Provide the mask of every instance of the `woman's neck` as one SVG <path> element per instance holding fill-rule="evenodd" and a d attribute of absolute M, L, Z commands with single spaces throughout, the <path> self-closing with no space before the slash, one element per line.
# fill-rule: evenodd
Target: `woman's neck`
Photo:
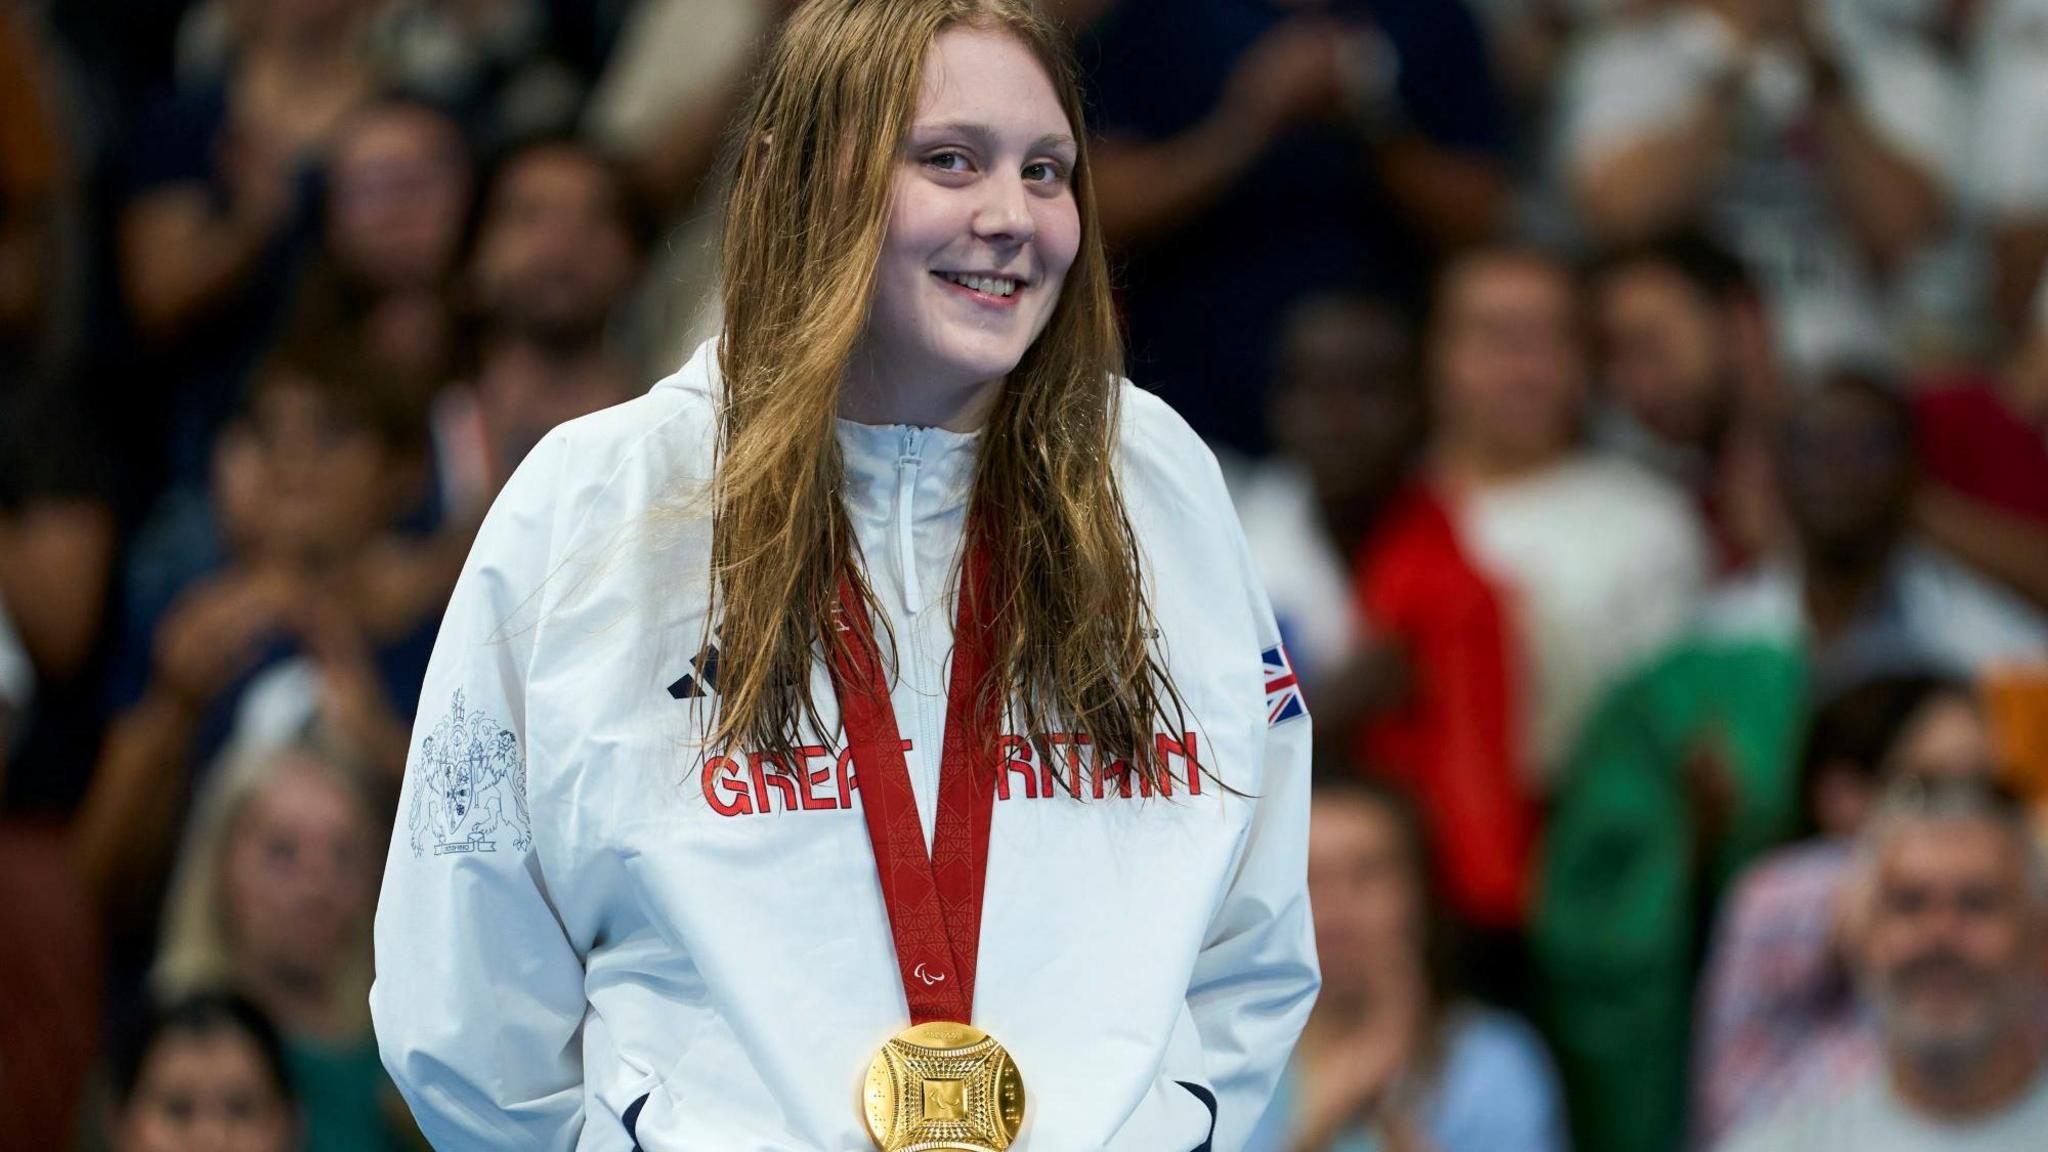
<path fill-rule="evenodd" d="M 293 971 L 252 963 L 244 965 L 240 977 L 241 985 L 287 1035 L 323 1040 L 343 1039 L 347 1030 L 334 1003 L 333 981 L 327 975 Z"/>
<path fill-rule="evenodd" d="M 963 386 L 917 381 L 859 357 L 848 367 L 841 385 L 838 416 L 857 423 L 876 425 L 897 424 L 938 428 L 955 432 L 975 432 L 989 420 L 1005 381 L 1002 377 Z"/>
<path fill-rule="evenodd" d="M 1543 474 L 1566 460 L 1570 454 L 1569 446 L 1546 452 L 1512 453 L 1486 450 L 1471 442 L 1447 438 L 1439 442 L 1429 462 L 1430 474 L 1445 492 L 1456 494 L 1474 494 L 1505 486 Z"/>

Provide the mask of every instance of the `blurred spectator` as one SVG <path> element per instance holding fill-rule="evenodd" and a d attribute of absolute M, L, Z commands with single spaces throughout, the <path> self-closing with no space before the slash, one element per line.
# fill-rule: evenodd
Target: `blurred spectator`
<path fill-rule="evenodd" d="M 1982 5 L 1937 2 L 1871 3 L 1860 0 L 1687 0 L 1654 20 L 1614 28 L 1590 41 L 1565 78 L 1562 142 L 1565 177 L 1593 234 L 1603 240 L 1639 238 L 1690 222 L 1704 223 L 1726 238 L 1760 273 L 1785 346 L 1804 365 L 1849 349 L 1889 346 L 1903 333 L 1910 343 L 1922 302 L 1913 298 L 1932 243 L 1944 234 L 1965 166 L 1968 82 L 1951 48 Z M 1967 277 L 1939 277 L 1940 287 L 1967 288 Z"/>
<path fill-rule="evenodd" d="M 137 549 L 129 577 L 124 637 L 112 692 L 116 710 L 78 826 L 81 871 L 123 933 L 147 932 L 154 895 L 194 777 L 225 743 L 255 673 L 297 654 L 320 668 L 319 718 L 392 778 L 402 769 L 408 724 L 448 584 L 442 565 L 415 562 L 387 533 L 394 515 L 415 503 L 425 469 L 422 423 L 415 408 L 383 398 L 346 356 L 326 359 L 317 351 L 287 349 L 257 379 L 245 412 L 220 438 L 211 502 L 169 500 Z"/>
<path fill-rule="evenodd" d="M 154 352 L 149 361 L 156 382 L 133 397 L 145 410 L 168 415 L 169 465 L 175 480 L 193 486 L 203 483 L 206 453 L 245 376 L 267 346 L 300 257 L 312 243 L 311 185 L 331 139 L 376 85 L 363 39 L 371 0 L 275 0 L 234 6 L 232 52 L 218 81 L 162 96 L 134 134 L 119 225 L 120 280 L 133 322 Z"/>
<path fill-rule="evenodd" d="M 2022 605 L 1905 537 L 1906 515 L 1913 484 L 1910 413 L 1903 398 L 1870 372 L 1833 372 L 1795 400 L 1774 438 L 1774 466 L 1797 548 L 1793 556 L 1770 559 L 1714 596 L 1698 627 L 1609 694 L 1589 724 L 1550 814 L 1537 942 L 1551 1030 L 1574 1105 L 1581 1149 L 1599 1152 L 1670 1146 L 1682 1132 L 1691 993 L 1704 919 L 1733 875 L 1793 828 L 1795 754 L 1805 701 L 1878 674 L 1933 667 L 1969 679 L 1998 658 L 2039 659 L 2045 633 Z"/>
<path fill-rule="evenodd" d="M 1666 0 L 1472 0 L 1471 6 L 1486 28 L 1504 87 L 1525 109 L 1548 101 L 1555 86 L 1555 75 L 1573 45 L 1612 22 L 1640 18 L 1662 6 Z"/>
<path fill-rule="evenodd" d="M 1772 525 L 1767 453 L 1768 423 L 1777 390 L 1768 320 L 1754 284 L 1740 261 L 1704 233 L 1686 232 L 1614 251 L 1600 262 L 1592 286 L 1600 353 L 1592 436 L 1602 448 L 1637 462 L 1691 493 L 1714 536 L 1722 570 L 1742 568 L 1765 548 Z"/>
<path fill-rule="evenodd" d="M 385 97 L 354 113 L 337 132 L 330 152 L 321 248 L 300 289 L 286 340 L 345 339 L 359 343 L 364 361 L 388 387 L 413 395 L 422 405 L 459 370 L 462 340 L 456 296 L 460 250 L 473 194 L 470 155 L 458 124 L 434 106 L 412 99 Z"/>
<path fill-rule="evenodd" d="M 1442 505 L 1414 475 L 1424 438 L 1426 405 L 1414 342 L 1398 310 L 1363 298 L 1319 297 L 1295 305 L 1284 332 L 1271 419 L 1284 455 L 1261 465 L 1241 487 L 1242 518 L 1317 714 L 1333 761 L 1359 756 L 1411 792 L 1429 819 L 1443 893 L 1456 913 L 1483 930 L 1511 932 L 1521 924 L 1528 851 L 1535 833 L 1535 812 L 1518 769 L 1511 685 L 1513 647 L 1495 590 L 1470 562 Z M 1501 995 L 1500 982 L 1475 972 L 1474 990 Z M 1470 954 L 1491 964 L 1500 949 L 1473 949 Z"/>
<path fill-rule="evenodd" d="M 1566 1146 L 1555 1074 L 1536 1034 L 1517 1018 L 1463 999 L 1452 985 L 1445 929 L 1432 890 L 1424 831 L 1415 808 L 1397 793 L 1346 772 L 1318 785 L 1311 814 L 1309 874 L 1325 987 L 1273 1102 L 1247 1147 L 1253 1152 L 1345 1152 L 1382 1148 L 1392 1152 L 1560 1152 Z"/>
<path fill-rule="evenodd" d="M 714 165 L 750 74 L 773 26 L 796 0 L 643 0 L 633 8 L 618 49 L 599 80 L 584 117 L 584 134 L 626 162 L 641 197 L 671 234 L 665 238 L 643 281 L 652 315 L 654 371 L 664 375 L 719 329 L 722 320 L 718 271 L 723 197 Z"/>
<path fill-rule="evenodd" d="M 297 1152 L 302 1149 L 300 1115 L 286 1071 L 278 1031 L 256 1006 L 237 994 L 212 992 L 192 995 L 153 1012 L 116 1058 L 110 1122 L 110 1152 Z"/>
<path fill-rule="evenodd" d="M 1974 4 L 1950 4 L 1951 8 L 1975 8 L 1975 40 L 1967 46 L 1977 70 L 1978 97 L 1974 110 L 1974 158 L 1971 190 L 1992 242 L 1995 317 L 2001 334 L 2012 340 L 2040 323 L 2038 287 L 2048 273 L 2048 138 L 2038 128 L 2048 113 L 2048 4 L 2040 0 L 1974 0 Z"/>
<path fill-rule="evenodd" d="M 1425 416 L 1409 323 L 1392 305 L 1362 297 L 1326 296 L 1305 299 L 1292 307 L 1281 331 L 1269 418 L 1279 452 L 1251 468 L 1234 470 L 1237 509 L 1287 647 L 1320 720 L 1340 733 L 1366 702 L 1344 700 L 1343 675 L 1364 638 L 1355 602 L 1349 561 L 1409 475 Z"/>
<path fill-rule="evenodd" d="M 11 624 L 0 629 L 0 701 L 12 701 L 12 717 L 0 719 L 0 763 L 12 770 L 0 773 L 0 811 L 62 817 L 72 810 L 85 786 L 80 761 L 89 759 L 98 734 L 100 653 L 117 543 L 109 470 L 100 445 L 88 430 L 76 397 L 60 381 L 46 380 L 12 396 L 0 395 L 0 616 Z M 34 685 L 34 703 L 9 691 Z"/>
<path fill-rule="evenodd" d="M 117 543 L 108 467 L 65 380 L 48 378 L 27 383 L 13 394 L 0 391 L 0 619 L 0 712 L 0 763 L 0 811 L 49 817 L 69 814 L 84 786 L 79 760 L 90 756 L 97 715 L 99 652 Z"/>
<path fill-rule="evenodd" d="M 1987 583 L 1953 560 L 1916 542 L 1909 533 L 1909 513 L 1917 476 L 1911 411 L 1896 381 L 1872 370 L 1837 369 L 1796 400 L 1777 437 L 1774 462 L 1782 484 L 1781 497 L 1795 536 L 1796 554 L 1771 560 L 1718 595 L 1707 616 L 1715 628 L 1800 637 L 1809 651 L 1822 692 L 1877 671 L 1933 664 L 1969 679 L 1998 661 L 2033 662 L 2048 658 L 2048 622 L 2017 598 Z"/>
<path fill-rule="evenodd" d="M 111 483 L 104 451 L 85 418 L 76 353 L 81 334 L 84 266 L 82 178 L 62 106 L 67 96 L 39 10 L 14 0 L 0 0 L 0 714 L 1 810 L 61 816 L 77 800 L 80 746 L 91 739 L 92 668 L 116 545 Z"/>
<path fill-rule="evenodd" d="M 68 90 L 41 6 L 0 0 L 0 1118 L 0 1149 L 42 1152 L 69 1140 L 98 1035 L 98 942 L 93 916 L 71 871 L 62 830 L 44 825 L 65 814 L 79 787 L 78 743 L 115 546 L 115 528 L 101 456 L 84 430 L 73 391 L 85 257 L 78 230 L 84 220 L 79 150 L 64 113 Z"/>
<path fill-rule="evenodd" d="M 1703 923 L 1730 877 L 1791 832 L 1794 767 L 1807 697 L 1805 660 L 1797 646 L 1783 638 L 1703 633 L 1688 635 L 1608 692 L 1591 718 L 1552 796 L 1530 934 L 1546 1028 L 1564 1076 L 1579 1152 L 1631 1152 L 1678 1147 L 1684 1136 L 1688 1039 Z"/>
<path fill-rule="evenodd" d="M 1475 562 L 1507 593 L 1511 623 L 1523 654 L 1521 751 L 1532 791 L 1545 794 L 1574 744 L 1584 716 L 1611 681 L 1669 640 L 1687 621 L 1706 582 L 1708 563 L 1705 536 L 1680 493 L 1641 468 L 1590 453 L 1580 442 L 1586 400 L 1578 281 L 1556 258 L 1537 250 L 1493 249 L 1466 255 L 1446 269 L 1430 320 L 1428 364 L 1434 418 L 1432 478 Z"/>
<path fill-rule="evenodd" d="M 100 1035 L 100 940 L 91 906 L 74 875 L 62 830 L 0 818 L 0 1118 L 0 1150 L 7 1152 L 48 1152 L 69 1147 L 79 1119 L 85 1085 L 94 1066 Z M 0 754 L 0 776 L 5 774 L 5 756 Z"/>
<path fill-rule="evenodd" d="M 1737 881 L 1720 916 L 1701 985 L 1694 1129 L 1701 1147 L 1711 1147 L 1729 1131 L 1767 1115 L 1799 1091 L 1858 1074 L 1870 1063 L 1875 1048 L 1851 986 L 1837 915 L 1851 870 L 1853 843 L 1889 781 L 1963 776 L 1989 780 L 1993 774 L 1991 736 L 1973 697 L 1958 684 L 1923 675 L 1882 677 L 1853 686 L 1817 709 L 1801 759 L 1801 799 L 1806 840 L 1763 858 Z"/>
<path fill-rule="evenodd" d="M 7 614 L 5 601 L 0 599 L 0 781 L 4 781 L 7 757 L 20 717 L 24 716 L 34 693 L 35 681 L 33 666 L 11 619 Z"/>
<path fill-rule="evenodd" d="M 63 95 L 48 34 L 36 10 L 17 0 L 0 0 L 0 398 L 22 386 L 28 380 L 57 370 L 78 326 L 75 295 L 80 254 L 67 231 L 79 225 L 78 181 L 61 107 Z"/>
<path fill-rule="evenodd" d="M 282 1033 L 286 1069 L 303 1114 L 306 1152 L 379 1152 L 404 1146 L 406 1114 L 380 1064 L 366 1007 L 372 969 L 369 936 L 380 847 L 389 819 L 369 800 L 368 779 L 329 752 L 304 743 L 275 748 L 238 748 L 207 786 L 179 854 L 167 909 L 163 945 L 151 981 L 158 995 L 173 998 L 206 988 L 233 985 L 262 1007 Z"/>
<path fill-rule="evenodd" d="M 68 384 L 66 347 L 75 337 L 78 318 L 73 293 L 81 255 L 67 240 L 66 231 L 80 211 L 78 183 L 61 108 L 63 95 L 47 35 L 35 9 L 14 0 L 0 0 L 0 455 L 0 528 L 8 527 L 28 490 L 44 487 L 29 476 L 66 472 L 64 464 L 37 459 L 48 450 L 12 428 L 18 425 L 53 434 L 52 419 L 71 414 L 58 385 Z M 12 547 L 0 546 L 0 600 L 11 599 L 38 662 L 53 662 L 64 675 L 75 671 L 91 641 L 96 602 L 89 612 L 59 594 L 57 605 L 44 607 L 41 595 L 47 590 L 20 583 L 36 579 Z M 40 559 L 61 564 L 56 554 L 43 550 Z M 18 543 L 0 535 L 0 544 Z"/>
<path fill-rule="evenodd" d="M 469 142 L 487 152 L 534 133 L 565 131 L 572 126 L 585 89 L 583 78 L 555 55 L 547 4 L 540 0 L 386 0 L 371 33 L 374 52 L 391 81 L 453 110 Z"/>
<path fill-rule="evenodd" d="M 646 244 L 646 223 L 622 170 L 590 147 L 567 139 L 529 141 L 500 159 L 484 187 L 466 278 L 482 324 L 475 380 L 444 394 L 435 414 L 441 484 L 452 516 L 476 520 L 528 450 L 557 424 L 624 400 L 640 383 L 633 362 L 618 349 L 612 325 L 635 280 Z"/>
<path fill-rule="evenodd" d="M 1863 879 L 1849 929 L 1859 981 L 1873 1004 L 1883 1059 L 1845 1091 L 1817 1094 L 1727 1145 L 1738 1152 L 1886 1152 L 2033 1152 L 2048 1132 L 2048 1076 L 2029 1031 L 2044 997 L 2043 946 L 2048 930 L 2048 873 L 2019 809 L 1976 782 L 1912 783 L 1887 799 L 1864 838 Z"/>
<path fill-rule="evenodd" d="M 1119 3 L 1068 4 L 1070 20 L 1107 7 L 1082 46 L 1100 141 L 1092 156 L 1105 236 L 1121 250 L 1134 377 L 1167 397 L 1202 435 L 1251 455 L 1267 450 L 1263 388 L 1282 317 L 1292 301 L 1320 293 L 1362 291 L 1412 304 L 1420 301 L 1435 254 L 1492 235 L 1506 205 L 1506 120 L 1479 27 L 1461 0 L 1324 0 L 1307 4 L 1262 0 L 1123 0 Z"/>
<path fill-rule="evenodd" d="M 2048 276 L 2043 277 L 2032 325 L 1995 375 L 1951 379 L 1917 392 L 1914 398 L 1919 453 L 1926 473 L 1914 507 L 1913 524 L 1934 543 L 2028 601 L 2039 611 L 2048 612 Z M 2048 20 L 2040 31 L 2048 38 Z"/>

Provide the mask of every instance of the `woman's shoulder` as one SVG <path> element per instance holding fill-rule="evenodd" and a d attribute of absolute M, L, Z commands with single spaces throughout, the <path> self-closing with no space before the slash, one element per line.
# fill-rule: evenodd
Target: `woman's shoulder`
<path fill-rule="evenodd" d="M 1165 400 L 1126 379 L 1120 382 L 1118 443 L 1124 482 L 1137 497 L 1153 500 L 1165 499 L 1185 511 L 1227 511 L 1233 506 L 1216 454 Z"/>
<path fill-rule="evenodd" d="M 472 549 L 472 565 L 495 570 L 514 587 L 530 591 L 544 583 L 562 584 L 566 581 L 544 579 L 572 559 L 610 556 L 609 546 L 635 527 L 685 516 L 705 489 L 712 465 L 717 420 L 707 392 L 688 383 L 688 366 L 640 396 L 556 426 L 529 451 L 493 500 Z"/>
<path fill-rule="evenodd" d="M 637 462 L 654 461 L 688 467 L 696 479 L 707 477 L 717 429 L 717 387 L 712 373 L 716 355 L 710 342 L 701 347 L 687 362 L 637 397 L 563 423 L 550 434 L 564 439 L 583 469 L 596 472 L 619 471 Z"/>
<path fill-rule="evenodd" d="M 702 485 L 710 477 L 717 426 L 714 394 L 695 371 L 696 359 L 638 396 L 556 426 L 529 453 L 499 496 L 499 504 L 541 502 L 585 516 L 605 509 L 633 513 Z"/>

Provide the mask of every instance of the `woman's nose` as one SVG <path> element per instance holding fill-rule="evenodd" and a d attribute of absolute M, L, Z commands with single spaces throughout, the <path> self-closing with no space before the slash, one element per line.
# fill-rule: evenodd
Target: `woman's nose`
<path fill-rule="evenodd" d="M 992 178 L 982 183 L 986 191 L 974 219 L 976 236 L 996 242 L 1025 243 L 1035 235 L 1035 223 L 1030 210 L 1028 195 L 1021 179 L 1012 176 Z"/>

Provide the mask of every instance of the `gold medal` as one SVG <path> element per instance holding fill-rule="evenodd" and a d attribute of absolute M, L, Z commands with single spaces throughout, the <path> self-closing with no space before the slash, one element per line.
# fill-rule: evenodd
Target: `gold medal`
<path fill-rule="evenodd" d="M 949 1021 L 933 1021 L 904 1030 L 884 1045 L 871 1064 L 866 1079 L 864 1106 L 869 1132 L 882 1152 L 1004 1152 L 1016 1138 L 1024 1118 L 1025 1096 L 1021 1076 L 1005 1049 L 978 1027 Z"/>

